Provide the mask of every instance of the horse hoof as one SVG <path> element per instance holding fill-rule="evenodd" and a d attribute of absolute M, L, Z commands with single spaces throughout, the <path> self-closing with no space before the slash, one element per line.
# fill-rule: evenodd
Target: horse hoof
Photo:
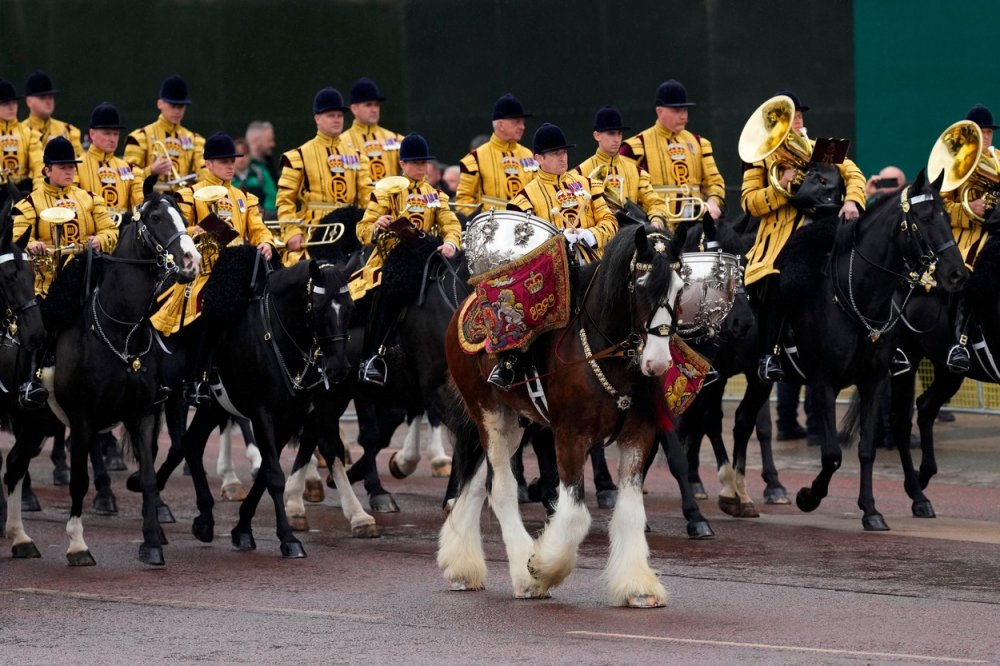
<path fill-rule="evenodd" d="M 451 581 L 449 587 L 450 591 L 477 591 L 485 589 L 484 586 L 476 586 L 468 584 L 462 581 Z"/>
<path fill-rule="evenodd" d="M 533 586 L 524 588 L 515 591 L 514 596 L 517 599 L 548 599 L 552 597 L 548 590 L 542 591 L 536 587 Z"/>
<path fill-rule="evenodd" d="M 223 486 L 220 494 L 222 501 L 243 501 L 246 497 L 246 491 L 241 482 L 235 482 Z"/>
<path fill-rule="evenodd" d="M 67 553 L 66 557 L 69 565 L 72 566 L 96 566 L 96 561 L 89 550 L 72 553 Z"/>
<path fill-rule="evenodd" d="M 12 546 L 12 557 L 15 559 L 21 559 L 40 558 L 41 556 L 40 552 L 37 547 L 33 542 L 27 542 Z"/>
<path fill-rule="evenodd" d="M 815 496 L 811 488 L 801 488 L 796 496 L 796 505 L 802 512 L 809 512 L 813 511 L 819 507 L 821 500 Z"/>
<path fill-rule="evenodd" d="M 880 513 L 874 513 L 863 517 L 862 521 L 863 527 L 865 531 L 889 531 L 889 527 Z"/>
<path fill-rule="evenodd" d="M 235 548 L 241 551 L 249 551 L 256 550 L 256 544 L 251 532 L 237 532 L 234 530 L 231 534 L 232 542 Z"/>
<path fill-rule="evenodd" d="M 306 481 L 303 497 L 307 502 L 314 503 L 320 503 L 324 501 L 325 495 L 322 482 L 318 479 L 310 479 Z"/>
<path fill-rule="evenodd" d="M 767 487 L 763 494 L 766 504 L 779 505 L 790 505 L 791 501 L 787 494 L 786 490 L 783 486 Z"/>
<path fill-rule="evenodd" d="M 405 479 L 409 474 L 403 472 L 397 463 L 396 458 L 399 453 L 399 450 L 393 452 L 389 459 L 388 466 L 390 473 L 393 478 L 400 480 Z"/>
<path fill-rule="evenodd" d="M 352 527 L 351 534 L 352 538 L 365 538 L 367 539 L 380 538 L 381 534 L 381 529 L 377 524 L 373 523 L 363 524 Z"/>
<path fill-rule="evenodd" d="M 710 539 L 714 537 L 714 532 L 706 520 L 702 520 L 700 521 L 692 521 L 687 524 L 687 533 L 690 539 L 701 540 L 706 539 Z"/>
<path fill-rule="evenodd" d="M 527 487 L 519 485 L 517 491 L 518 504 L 524 504 L 531 503 Z"/>
<path fill-rule="evenodd" d="M 693 496 L 696 500 L 703 500 L 708 499 L 708 495 L 704 486 L 701 482 L 690 483 L 690 485 Z"/>
<path fill-rule="evenodd" d="M 617 489 L 606 489 L 604 490 L 599 490 L 596 494 L 598 507 L 602 509 L 614 509 L 616 504 L 618 493 Z"/>
<path fill-rule="evenodd" d="M 69 468 L 64 465 L 55 468 L 53 472 L 53 484 L 57 486 L 68 486 L 70 483 L 71 474 Z"/>
<path fill-rule="evenodd" d="M 41 506 L 37 496 L 33 493 L 26 495 L 22 494 L 21 509 L 24 512 L 37 512 L 41 511 Z"/>
<path fill-rule="evenodd" d="M 161 524 L 171 524 L 176 522 L 176 520 L 167 504 L 161 503 L 156 507 L 157 515 L 157 521 Z"/>
<path fill-rule="evenodd" d="M 370 497 L 370 508 L 372 512 L 379 513 L 396 513 L 400 511 L 399 507 L 390 493 L 384 493 Z"/>
<path fill-rule="evenodd" d="M 655 595 L 636 595 L 628 597 L 627 606 L 631 608 L 650 608 L 665 607 L 665 600 Z"/>
<path fill-rule="evenodd" d="M 741 517 L 741 509 L 739 499 L 736 497 L 728 497 L 720 495 L 718 499 L 718 505 L 721 511 L 722 511 L 728 515 L 735 517 Z"/>
<path fill-rule="evenodd" d="M 104 457 L 105 465 L 108 471 L 125 471 L 128 469 L 121 454 L 117 452 Z"/>
<path fill-rule="evenodd" d="M 293 531 L 302 532 L 306 532 L 310 529 L 307 517 L 303 514 L 298 514 L 288 516 L 290 525 Z"/>
<path fill-rule="evenodd" d="M 289 542 L 282 542 L 280 548 L 282 557 L 290 559 L 299 559 L 307 557 L 305 551 L 301 543 L 297 541 L 293 541 Z"/>
<path fill-rule="evenodd" d="M 192 523 L 192 533 L 195 538 L 204 543 L 209 543 L 213 541 L 214 537 L 214 520 L 206 519 L 199 515 L 195 517 Z"/>
<path fill-rule="evenodd" d="M 753 502 L 748 502 L 739 504 L 739 517 L 744 518 L 758 518 L 760 515 Z"/>
<path fill-rule="evenodd" d="M 137 471 L 130 474 L 126 481 L 126 487 L 130 492 L 139 493 L 141 492 L 140 473 Z"/>
<path fill-rule="evenodd" d="M 935 518 L 936 514 L 929 500 L 922 500 L 924 501 L 914 502 L 912 506 L 912 513 L 914 517 L 921 518 Z"/>
<path fill-rule="evenodd" d="M 165 562 L 162 548 L 160 547 L 149 546 L 145 544 L 140 544 L 138 559 L 145 564 L 153 566 L 164 566 Z"/>
<path fill-rule="evenodd" d="M 432 467 L 431 474 L 432 478 L 449 478 L 452 471 L 452 463 L 450 458 L 446 461 L 443 460 L 439 461 L 432 461 L 431 466 Z"/>
<path fill-rule="evenodd" d="M 93 502 L 93 509 L 97 514 L 106 516 L 115 515 L 118 513 L 118 509 L 115 496 L 109 493 L 96 495 Z"/>

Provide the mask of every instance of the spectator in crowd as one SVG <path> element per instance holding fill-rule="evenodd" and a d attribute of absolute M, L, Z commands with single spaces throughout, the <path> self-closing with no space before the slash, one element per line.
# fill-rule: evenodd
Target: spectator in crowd
<path fill-rule="evenodd" d="M 237 152 L 241 155 L 235 159 L 235 170 L 232 182 L 233 186 L 257 197 L 260 203 L 261 211 L 264 220 L 277 220 L 276 199 L 276 184 L 262 163 L 253 161 L 249 153 L 249 144 L 246 138 L 241 137 L 234 140 Z"/>
<path fill-rule="evenodd" d="M 263 167 L 268 173 L 275 184 L 278 179 L 278 173 L 276 161 L 273 155 L 273 150 L 275 146 L 275 137 L 273 125 L 267 121 L 252 121 L 248 126 L 245 134 L 251 162 Z"/>
<path fill-rule="evenodd" d="M 449 195 L 449 197 L 453 197 L 457 189 L 460 178 L 460 165 L 448 165 L 443 171 L 441 182 L 439 188 Z"/>
<path fill-rule="evenodd" d="M 892 193 L 897 191 L 906 184 L 906 179 L 905 175 L 901 169 L 891 165 L 885 167 L 877 174 L 870 177 L 866 183 L 865 192 L 866 197 L 869 204 L 874 200 L 886 194 Z"/>
<path fill-rule="evenodd" d="M 439 189 L 442 176 L 442 171 L 445 165 L 436 160 L 431 160 L 428 165 L 428 169 L 426 177 L 426 181 L 434 188 Z"/>
<path fill-rule="evenodd" d="M 474 137 L 470 142 L 470 152 L 474 151 L 479 147 L 485 144 L 490 140 L 490 136 L 485 134 L 479 134 Z"/>

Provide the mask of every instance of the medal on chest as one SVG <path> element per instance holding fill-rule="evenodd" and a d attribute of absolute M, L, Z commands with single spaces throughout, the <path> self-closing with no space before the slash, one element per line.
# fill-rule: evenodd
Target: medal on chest
<path fill-rule="evenodd" d="M 532 157 L 528 157 L 524 158 L 521 158 L 520 161 L 522 169 L 526 172 L 535 172 L 539 170 L 539 166 L 536 160 Z"/>

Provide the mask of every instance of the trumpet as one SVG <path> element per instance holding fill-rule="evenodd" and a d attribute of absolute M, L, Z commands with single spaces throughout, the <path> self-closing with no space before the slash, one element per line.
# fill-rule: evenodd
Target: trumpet
<path fill-rule="evenodd" d="M 944 175 L 941 192 L 946 193 L 956 190 L 963 209 L 970 218 L 982 223 L 986 218 L 975 213 L 971 208 L 971 201 L 982 198 L 988 212 L 996 208 L 1000 194 L 1000 162 L 994 153 L 992 145 L 987 151 L 983 149 L 982 133 L 978 125 L 971 121 L 959 121 L 946 129 L 934 144 L 928 161 L 927 174 L 932 176 L 943 171 Z"/>
<path fill-rule="evenodd" d="M 741 133 L 739 143 L 739 155 L 744 162 L 751 164 L 763 161 L 774 153 L 775 158 L 768 169 L 769 182 L 774 189 L 787 197 L 793 196 L 793 192 L 803 181 L 812 157 L 812 147 L 807 139 L 792 127 L 795 111 L 794 102 L 788 96 L 778 95 L 767 100 L 756 109 L 747 121 Z M 781 172 L 786 168 L 793 168 L 796 174 L 787 188 L 781 185 Z"/>
<path fill-rule="evenodd" d="M 191 174 L 182 177 L 175 166 L 163 141 L 155 138 L 152 143 L 152 150 L 155 160 L 163 158 L 170 160 L 171 166 L 171 179 L 167 181 L 155 183 L 154 190 L 158 192 L 166 192 L 173 191 L 186 184 L 193 181 L 197 178 L 197 174 Z"/>

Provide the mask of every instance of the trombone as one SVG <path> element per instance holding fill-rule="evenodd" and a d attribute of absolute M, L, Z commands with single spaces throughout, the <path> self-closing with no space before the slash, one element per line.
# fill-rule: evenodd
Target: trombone
<path fill-rule="evenodd" d="M 936 141 L 929 157 L 927 170 L 928 176 L 944 171 L 944 177 L 941 189 L 943 194 L 955 190 L 963 209 L 970 218 L 982 223 L 986 218 L 975 213 L 971 208 L 970 202 L 982 197 L 988 213 L 996 207 L 1000 196 L 1000 164 L 991 145 L 987 151 L 983 149 L 982 133 L 978 125 L 971 121 L 962 120 L 948 127 Z"/>
<path fill-rule="evenodd" d="M 284 220 L 264 221 L 265 225 L 274 236 L 280 236 L 286 226 L 302 226 L 304 236 L 309 239 L 303 243 L 302 248 L 331 245 L 339 241 L 345 233 L 345 227 L 343 223 L 335 223 L 312 219 L 307 221 L 304 217 Z M 308 210 L 333 211 L 345 207 L 350 204 L 330 202 L 315 201 L 305 203 Z M 275 247 L 279 250 L 287 249 L 287 244 L 276 237 L 274 241 Z"/>
<path fill-rule="evenodd" d="M 197 174 L 193 173 L 182 177 L 179 173 L 170 156 L 168 150 L 162 140 L 154 139 L 152 143 L 152 152 L 156 161 L 162 158 L 169 159 L 171 166 L 171 179 L 163 182 L 157 182 L 153 189 L 157 192 L 171 192 L 193 181 L 197 178 Z"/>
<path fill-rule="evenodd" d="M 747 164 L 762 162 L 773 154 L 775 158 L 768 169 L 769 182 L 775 190 L 787 197 L 793 196 L 793 192 L 803 181 L 812 157 L 812 147 L 807 139 L 792 127 L 795 111 L 794 102 L 788 96 L 778 95 L 767 100 L 756 109 L 747 121 L 740 135 L 739 146 L 739 157 Z M 781 186 L 781 173 L 786 167 L 795 169 L 795 176 L 787 188 Z"/>

